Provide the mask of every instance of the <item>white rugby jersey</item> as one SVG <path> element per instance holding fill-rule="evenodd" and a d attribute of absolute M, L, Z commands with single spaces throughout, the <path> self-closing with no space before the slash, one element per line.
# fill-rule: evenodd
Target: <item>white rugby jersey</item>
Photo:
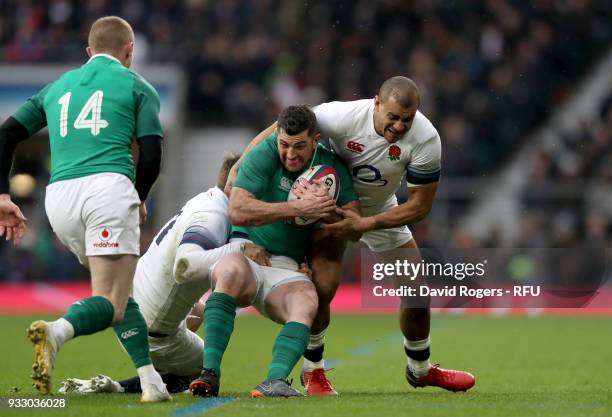
<path fill-rule="evenodd" d="M 373 119 L 374 99 L 366 99 L 349 102 L 331 102 L 321 104 L 313 108 L 322 139 L 329 138 L 333 150 L 347 165 L 352 175 L 354 188 L 359 195 L 362 208 L 381 207 L 394 198 L 404 176 L 406 176 L 409 186 L 415 186 L 438 181 L 440 174 L 441 146 L 440 138 L 437 131 L 429 120 L 417 110 L 412 126 L 402 138 L 392 145 L 375 131 Z"/>
<path fill-rule="evenodd" d="M 228 215 L 228 198 L 219 188 L 214 187 L 190 199 L 175 217 L 168 221 L 153 240 L 147 251 L 139 260 L 134 280 L 134 298 L 138 303 L 151 331 L 163 334 L 173 334 L 182 320 L 184 320 L 193 306 L 210 287 L 209 278 L 180 284 L 174 280 L 173 271 L 177 249 L 187 228 L 195 226 L 205 228 L 204 234 L 209 238 L 211 249 L 225 245 L 229 234 L 230 227 Z"/>

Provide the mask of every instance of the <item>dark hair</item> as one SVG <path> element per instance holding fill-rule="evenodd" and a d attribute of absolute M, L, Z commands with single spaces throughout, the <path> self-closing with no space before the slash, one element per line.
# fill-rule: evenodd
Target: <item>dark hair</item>
<path fill-rule="evenodd" d="M 289 135 L 293 136 L 298 134 L 305 130 L 308 130 L 308 136 L 312 136 L 317 132 L 316 117 L 313 111 L 307 105 L 293 105 L 287 107 L 280 112 L 277 122 L 277 126 Z"/>

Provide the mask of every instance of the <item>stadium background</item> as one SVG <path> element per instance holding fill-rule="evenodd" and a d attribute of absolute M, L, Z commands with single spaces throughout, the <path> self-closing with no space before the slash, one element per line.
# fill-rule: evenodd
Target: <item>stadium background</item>
<path fill-rule="evenodd" d="M 429 218 L 411 227 L 421 247 L 491 248 L 500 247 L 579 248 L 585 246 L 612 247 L 612 9 L 607 0 L 459 1 L 389 0 L 325 1 L 229 0 L 112 0 L 70 1 L 0 0 L 0 118 L 5 119 L 30 95 L 67 68 L 80 65 L 87 59 L 84 48 L 90 22 L 103 15 L 117 14 L 129 20 L 137 34 L 134 68 L 155 84 L 162 98 L 162 118 L 166 135 L 163 173 L 148 203 L 150 219 L 141 231 L 144 250 L 159 226 L 191 196 L 213 184 L 223 149 L 240 149 L 286 105 L 372 97 L 383 79 L 396 74 L 411 76 L 422 90 L 422 110 L 440 131 L 443 145 L 443 178 Z M 327 357 L 339 366 L 332 378 L 344 396 L 334 402 L 272 403 L 276 409 L 253 407 L 247 400 L 233 405 L 232 415 L 312 413 L 313 403 L 320 415 L 398 414 L 409 409 L 425 415 L 535 415 L 610 415 L 610 341 L 608 317 L 434 318 L 434 356 L 449 365 L 468 368 L 480 378 L 474 392 L 465 397 L 449 397 L 435 391 L 408 397 L 398 364 L 404 361 L 395 317 L 338 315 L 331 326 Z M 53 236 L 44 212 L 44 190 L 49 178 L 48 140 L 44 132 L 19 145 L 11 184 L 13 196 L 28 218 L 28 231 L 21 246 L 0 242 L 0 327 L 7 342 L 0 347 L 3 371 L 0 392 L 33 395 L 26 376 L 31 354 L 23 330 L 33 314 L 59 312 L 88 289 L 87 273 Z M 242 393 L 257 381 L 269 355 L 269 345 L 252 341 L 272 338 L 277 328 L 257 317 L 242 317 L 228 353 L 225 391 Z M 131 367 L 108 332 L 67 346 L 60 356 L 58 377 L 92 375 L 103 370 L 114 376 L 130 376 Z M 136 400 L 115 397 L 109 400 L 71 399 L 79 415 L 109 415 L 120 406 L 122 415 L 142 415 L 130 405 Z M 344 303 L 336 303 L 337 309 L 354 313 L 359 262 L 354 248 L 346 257 Z M 157 408 L 166 412 L 191 400 L 178 398 L 174 405 Z M 542 311 L 524 310 L 529 316 Z M 89 360 L 95 350 L 97 361 Z"/>

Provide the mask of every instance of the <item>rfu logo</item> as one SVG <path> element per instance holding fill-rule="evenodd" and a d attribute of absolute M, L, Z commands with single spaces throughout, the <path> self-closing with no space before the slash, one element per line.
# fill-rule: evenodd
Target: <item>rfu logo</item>
<path fill-rule="evenodd" d="M 347 150 L 348 150 L 354 153 L 358 153 L 358 154 L 363 152 L 365 147 L 363 144 L 353 141 L 349 141 L 346 146 Z"/>

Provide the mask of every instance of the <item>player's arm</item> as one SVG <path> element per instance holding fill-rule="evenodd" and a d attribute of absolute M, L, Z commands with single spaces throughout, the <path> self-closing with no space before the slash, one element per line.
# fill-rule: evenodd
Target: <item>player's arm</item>
<path fill-rule="evenodd" d="M 173 269 L 175 281 L 179 283 L 198 280 L 209 280 L 210 269 L 222 256 L 233 253 L 241 253 L 261 265 L 270 266 L 270 254 L 262 248 L 250 242 L 233 242 L 222 245 L 218 245 L 219 237 L 215 238 L 210 230 L 206 226 L 206 222 L 196 222 L 188 226 L 184 232 L 176 252 L 174 265 Z M 206 221 L 214 221 L 214 217 Z"/>
<path fill-rule="evenodd" d="M 263 225 L 291 219 L 298 217 L 321 219 L 326 218 L 329 214 L 333 212 L 335 205 L 333 201 L 328 195 L 322 196 L 314 196 L 309 199 L 294 200 L 289 202 L 277 202 L 271 203 L 257 199 L 255 195 L 249 191 L 234 185 L 231 193 L 229 209 L 230 216 L 230 220 L 233 225 L 250 227 Z"/>
<path fill-rule="evenodd" d="M 24 235 L 26 228 L 26 220 L 18 206 L 11 201 L 9 190 L 9 177 L 17 144 L 33 135 L 47 124 L 45 112 L 42 103 L 48 87 L 46 87 L 36 95 L 30 98 L 10 117 L 0 127 L 0 237 L 5 236 L 6 240 L 14 239 L 18 243 Z"/>
<path fill-rule="evenodd" d="M 153 185 L 158 178 L 161 166 L 162 152 L 162 136 L 151 135 L 149 136 L 139 137 L 137 141 L 139 149 L 139 156 L 136 171 L 135 187 L 139 196 L 141 203 L 141 208 L 144 208 L 144 204 Z M 141 224 L 146 218 L 146 212 L 144 218 L 141 213 Z"/>
<path fill-rule="evenodd" d="M 427 216 L 431 209 L 438 185 L 438 182 L 432 183 L 410 188 L 410 195 L 407 201 L 391 209 L 373 216 L 366 217 L 362 217 L 356 213 L 339 208 L 335 211 L 344 219 L 333 224 L 325 225 L 323 228 L 335 236 L 342 237 L 347 237 L 351 234 L 357 233 L 362 234 L 373 230 L 393 228 L 420 221 Z"/>
<path fill-rule="evenodd" d="M 9 192 L 9 176 L 12 165 L 15 149 L 18 143 L 26 139 L 30 136 L 26 128 L 12 117 L 9 117 L 0 128 L 0 238 L 5 236 L 6 240 L 14 239 L 18 243 L 25 233 L 26 225 L 26 219 L 17 205 L 12 202 Z"/>
<path fill-rule="evenodd" d="M 144 204 L 152 187 L 157 179 L 161 168 L 162 150 L 162 142 L 163 134 L 159 117 L 160 107 L 160 101 L 158 93 L 148 82 L 138 75 L 134 73 L 134 88 L 133 92 L 136 111 L 136 136 L 139 149 L 139 157 L 136 169 L 136 174 L 135 187 L 137 191 L 141 202 L 140 213 L 141 224 L 146 220 L 146 207 Z"/>

